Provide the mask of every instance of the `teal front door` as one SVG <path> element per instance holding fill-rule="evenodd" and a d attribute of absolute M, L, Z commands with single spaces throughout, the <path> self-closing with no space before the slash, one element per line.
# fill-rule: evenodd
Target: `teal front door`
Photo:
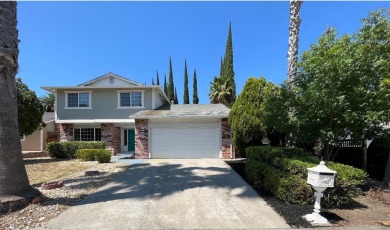
<path fill-rule="evenodd" d="M 134 129 L 128 129 L 128 133 L 127 137 L 128 139 L 127 141 L 128 151 L 135 151 L 135 133 Z"/>

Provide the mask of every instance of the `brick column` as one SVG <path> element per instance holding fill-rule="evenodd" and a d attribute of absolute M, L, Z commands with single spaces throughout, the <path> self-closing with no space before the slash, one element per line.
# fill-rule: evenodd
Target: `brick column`
<path fill-rule="evenodd" d="M 149 157 L 148 135 L 148 120 L 146 119 L 136 119 L 135 122 L 135 158 L 138 159 L 148 159 Z"/>
<path fill-rule="evenodd" d="M 232 142 L 231 128 L 228 122 L 228 120 L 227 118 L 223 118 L 221 119 L 222 143 L 222 158 L 225 159 L 230 159 L 230 149 Z M 235 157 L 235 153 L 233 150 L 232 156 L 233 160 Z"/>
<path fill-rule="evenodd" d="M 56 123 L 55 126 L 55 133 L 56 131 L 59 135 L 59 140 L 60 142 L 73 141 L 73 124 L 64 124 Z"/>
<path fill-rule="evenodd" d="M 101 138 L 105 143 L 105 149 L 111 151 L 111 152 L 114 156 L 121 151 L 121 134 L 120 129 L 119 127 L 115 127 L 114 124 L 101 124 Z"/>

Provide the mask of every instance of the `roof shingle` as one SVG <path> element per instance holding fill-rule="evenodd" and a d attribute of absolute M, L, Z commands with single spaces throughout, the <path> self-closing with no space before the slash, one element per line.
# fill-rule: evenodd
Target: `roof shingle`
<path fill-rule="evenodd" d="M 227 118 L 230 111 L 229 108 L 222 104 L 191 104 L 179 105 L 175 104 L 169 105 L 171 104 L 165 104 L 155 110 L 145 110 L 135 113 L 129 117 L 134 119 L 151 118 L 175 117 L 212 117 Z"/>

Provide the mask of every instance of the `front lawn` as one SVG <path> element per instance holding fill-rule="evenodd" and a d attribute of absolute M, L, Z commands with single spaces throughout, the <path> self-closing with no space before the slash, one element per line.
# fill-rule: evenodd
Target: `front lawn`
<path fill-rule="evenodd" d="M 48 182 L 56 180 L 60 178 L 66 177 L 75 173 L 85 170 L 94 166 L 98 163 L 96 162 L 80 162 L 77 159 L 73 160 L 56 159 L 46 158 L 41 158 L 37 159 L 24 159 L 24 161 L 29 180 L 31 185 L 34 185 Z"/>

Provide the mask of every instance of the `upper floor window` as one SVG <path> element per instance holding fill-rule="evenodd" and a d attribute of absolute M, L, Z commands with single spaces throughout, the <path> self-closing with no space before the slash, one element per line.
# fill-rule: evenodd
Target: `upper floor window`
<path fill-rule="evenodd" d="M 118 91 L 118 107 L 121 108 L 131 108 L 129 107 L 143 108 L 143 91 Z"/>
<path fill-rule="evenodd" d="M 91 93 L 89 92 L 67 92 L 66 95 L 66 108 L 91 108 Z"/>

